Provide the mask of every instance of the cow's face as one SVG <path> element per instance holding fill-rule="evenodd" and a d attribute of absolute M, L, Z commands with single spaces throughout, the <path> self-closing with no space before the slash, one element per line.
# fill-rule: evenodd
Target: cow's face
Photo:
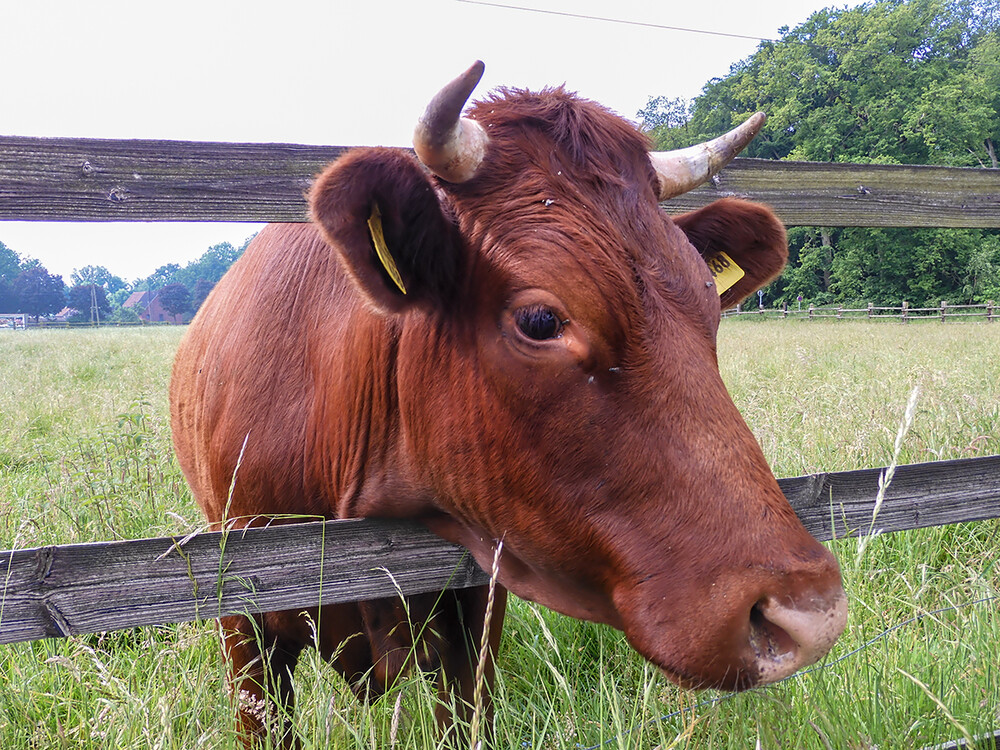
<path fill-rule="evenodd" d="M 436 499 L 423 520 L 436 532 L 468 547 L 487 569 L 497 540 L 504 539 L 499 580 L 517 594 L 571 615 L 619 626 L 640 652 L 684 685 L 740 688 L 780 678 L 824 655 L 843 628 L 846 611 L 837 563 L 797 521 L 721 381 L 714 351 L 721 299 L 706 262 L 722 254 L 745 273 L 721 298 L 734 304 L 779 273 L 786 256 L 783 227 L 767 209 L 726 200 L 672 222 L 658 206 L 659 184 L 641 137 L 622 120 L 562 92 L 491 99 L 473 112 L 491 135 L 478 169 L 461 184 L 433 181 L 408 154 L 384 149 L 353 152 L 323 173 L 312 193 L 313 214 L 376 314 L 397 317 L 397 388 L 410 487 Z"/>

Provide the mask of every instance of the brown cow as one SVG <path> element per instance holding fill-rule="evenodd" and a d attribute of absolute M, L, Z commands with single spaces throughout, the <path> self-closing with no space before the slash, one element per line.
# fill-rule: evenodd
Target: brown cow
<path fill-rule="evenodd" d="M 498 582 L 516 594 L 566 614 L 619 627 L 639 652 L 684 686 L 740 689 L 776 680 L 825 655 L 845 625 L 846 607 L 837 562 L 801 527 L 719 377 L 715 341 L 721 312 L 777 276 L 787 256 L 783 227 L 769 209 L 728 199 L 671 220 L 657 201 L 690 190 L 719 169 L 755 135 L 762 115 L 716 141 L 669 154 L 650 154 L 647 139 L 617 115 L 560 89 L 531 93 L 503 89 L 459 115 L 483 71 L 479 62 L 436 96 L 418 125 L 414 142 L 422 165 L 402 149 L 355 149 L 327 168 L 310 192 L 314 224 L 267 226 L 213 291 L 193 322 L 178 352 L 171 386 L 172 422 L 179 461 L 209 522 L 244 525 L 280 515 L 413 518 L 469 550 L 489 570 L 496 541 L 503 539 Z M 291 674 L 302 648 L 314 643 L 363 698 L 381 694 L 415 655 L 423 668 L 440 668 L 442 690 L 455 689 L 462 720 L 472 699 L 474 654 L 483 629 L 485 591 L 474 589 L 409 599 L 409 618 L 430 624 L 422 646 L 413 650 L 402 602 L 384 600 L 222 619 L 241 728 L 247 740 L 276 726 L 280 740 L 290 744 Z M 493 618 L 502 623 L 505 595 L 501 587 Z M 706 260 L 720 271 L 721 297 Z M 490 629 L 495 651 L 500 627 Z"/>

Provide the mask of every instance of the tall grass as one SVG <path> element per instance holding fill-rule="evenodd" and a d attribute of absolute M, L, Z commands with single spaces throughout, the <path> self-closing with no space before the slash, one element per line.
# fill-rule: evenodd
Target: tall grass
<path fill-rule="evenodd" d="M 496 690 L 496 746 L 506 748 L 702 748 L 918 748 L 1000 728 L 1000 620 L 997 602 L 973 603 L 996 592 L 1000 523 L 984 522 L 875 537 L 860 551 L 856 539 L 834 542 L 851 604 L 848 628 L 823 668 L 766 689 L 735 696 L 690 693 L 676 688 L 634 654 L 618 631 L 569 619 L 524 602 L 511 601 L 502 644 Z M 6 548 L 175 533 L 194 529 L 201 521 L 171 454 L 165 393 L 178 328 L 0 333 L 0 546 Z M 919 385 L 913 423 L 899 447 L 900 463 L 1000 453 L 1000 325 L 902 326 L 884 323 L 756 322 L 725 321 L 720 336 L 720 365 L 728 385 L 779 476 L 884 465 L 891 460 L 908 396 Z M 213 624 L 193 623 L 0 647 L 0 748 L 236 748 L 231 712 Z M 298 728 L 305 748 L 432 748 L 438 741 L 432 717 L 435 692 L 431 682 L 415 674 L 371 706 L 358 705 L 340 679 L 310 650 L 296 672 Z M 882 634 L 916 616 L 919 620 Z"/>
<path fill-rule="evenodd" d="M 0 543 L 4 548 L 140 537 L 177 531 L 179 525 L 197 523 L 199 517 L 171 453 L 166 395 L 172 357 L 181 333 L 180 329 L 160 328 L 66 330 L 6 332 L 0 335 L 0 411 L 4 427 L 0 434 Z"/>

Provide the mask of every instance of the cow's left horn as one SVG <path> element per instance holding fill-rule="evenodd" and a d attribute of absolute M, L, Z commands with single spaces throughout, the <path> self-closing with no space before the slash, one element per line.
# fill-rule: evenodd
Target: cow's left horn
<path fill-rule="evenodd" d="M 729 132 L 712 140 L 686 148 L 670 151 L 650 153 L 650 159 L 659 178 L 660 190 L 660 200 L 665 200 L 685 193 L 697 187 L 719 172 L 748 145 L 764 124 L 766 117 L 763 112 L 757 112 L 746 121 Z"/>
<path fill-rule="evenodd" d="M 415 152 L 422 163 L 435 174 L 446 181 L 456 183 L 465 182 L 474 176 L 485 155 L 488 144 L 488 137 L 482 126 L 474 120 L 461 117 L 461 112 L 466 102 L 483 75 L 485 67 L 481 61 L 476 61 L 467 71 L 447 85 L 432 99 L 415 127 L 413 140 Z"/>

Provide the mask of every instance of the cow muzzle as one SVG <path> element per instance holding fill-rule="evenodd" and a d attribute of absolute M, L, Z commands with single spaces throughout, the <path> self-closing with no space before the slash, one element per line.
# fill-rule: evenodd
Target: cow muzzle
<path fill-rule="evenodd" d="M 786 560 L 786 565 L 737 565 L 680 579 L 676 568 L 662 576 L 648 576 L 633 589 L 616 591 L 615 602 L 631 644 L 674 682 L 693 689 L 743 690 L 779 681 L 820 660 L 834 645 L 847 623 L 847 601 L 835 557 L 813 540 L 814 547 L 805 551 L 807 559 Z"/>

